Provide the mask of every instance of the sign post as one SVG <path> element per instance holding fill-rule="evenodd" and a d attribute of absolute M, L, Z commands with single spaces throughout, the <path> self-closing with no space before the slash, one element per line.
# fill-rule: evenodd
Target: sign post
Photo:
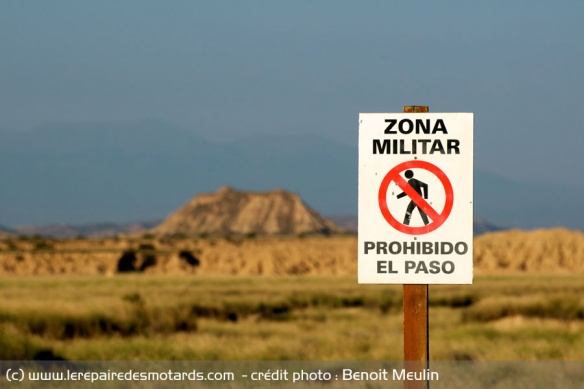
<path fill-rule="evenodd" d="M 403 324 L 404 358 L 405 368 L 407 372 L 419 372 L 429 368 L 429 327 L 428 294 L 429 288 L 428 284 L 419 285 L 413 284 L 403 284 Z M 428 389 L 429 385 L 429 381 L 406 381 L 404 383 L 404 389 Z M 403 113 L 427 113 L 429 110 L 429 106 L 404 106 Z"/>
<path fill-rule="evenodd" d="M 428 106 L 405 106 L 402 113 L 361 113 L 359 119 L 359 192 L 358 275 L 359 283 L 380 284 L 403 284 L 404 334 L 404 359 L 406 371 L 425 377 L 429 366 L 428 315 L 428 284 L 472 284 L 473 274 L 473 113 L 429 113 Z M 428 388 L 428 381 L 422 379 L 404 381 L 404 388 Z"/>

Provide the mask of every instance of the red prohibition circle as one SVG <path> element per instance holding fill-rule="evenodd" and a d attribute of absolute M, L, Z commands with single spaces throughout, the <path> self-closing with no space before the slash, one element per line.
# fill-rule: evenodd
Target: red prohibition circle
<path fill-rule="evenodd" d="M 422 235 L 433 231 L 440 227 L 447 219 L 452 209 L 454 196 L 452 186 L 450 181 L 444 172 L 436 166 L 426 161 L 412 160 L 400 164 L 391 169 L 385 176 L 382 181 L 379 189 L 378 196 L 379 207 L 384 218 L 392 227 L 401 232 L 412 235 Z M 391 181 L 395 181 L 400 187 L 433 221 L 425 226 L 413 227 L 400 223 L 390 212 L 387 205 L 387 191 Z M 434 210 L 400 175 L 402 171 L 413 168 L 417 168 L 426 170 L 438 177 L 444 188 L 446 196 L 445 204 L 441 214 Z"/>

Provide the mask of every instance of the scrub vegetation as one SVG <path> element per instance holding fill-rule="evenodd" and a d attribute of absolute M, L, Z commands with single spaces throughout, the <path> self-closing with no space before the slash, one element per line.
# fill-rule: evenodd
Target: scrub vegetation
<path fill-rule="evenodd" d="M 397 360 L 402 358 L 402 286 L 374 285 L 358 285 L 354 276 L 220 276 L 121 274 L 112 277 L 96 276 L 49 276 L 0 278 L 0 359 L 132 360 L 203 359 L 267 360 L 282 359 L 343 360 Z M 580 276 L 501 275 L 478 277 L 472 286 L 430 286 L 430 357 L 437 360 L 584 359 L 584 279 Z"/>

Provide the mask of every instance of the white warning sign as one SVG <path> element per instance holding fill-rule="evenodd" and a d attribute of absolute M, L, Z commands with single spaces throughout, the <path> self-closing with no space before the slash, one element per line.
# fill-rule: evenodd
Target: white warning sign
<path fill-rule="evenodd" d="M 394 284 L 471 284 L 473 277 L 473 113 L 362 113 L 359 117 L 359 184 L 358 273 L 359 283 Z"/>

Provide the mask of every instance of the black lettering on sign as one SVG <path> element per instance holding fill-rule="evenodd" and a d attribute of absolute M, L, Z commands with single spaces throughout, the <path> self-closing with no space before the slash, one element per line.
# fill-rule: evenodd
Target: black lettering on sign
<path fill-rule="evenodd" d="M 368 254 L 369 250 L 371 250 L 375 248 L 375 244 L 374 242 L 366 241 L 364 244 L 364 253 L 367 254 Z"/>
<path fill-rule="evenodd" d="M 417 155 L 436 154 L 460 154 L 460 141 L 457 139 L 449 139 L 445 140 L 446 144 L 446 148 L 442 140 L 438 139 L 408 139 L 373 139 L 372 144 L 373 154 L 398 154 L 402 155 L 409 154 Z"/>
<path fill-rule="evenodd" d="M 387 271 L 387 262 L 383 261 L 377 261 L 377 273 L 386 273 Z"/>
<path fill-rule="evenodd" d="M 420 241 L 411 242 L 403 241 L 392 241 L 388 242 L 382 241 L 365 241 L 363 246 L 364 254 L 374 253 L 378 255 L 396 255 L 400 254 L 407 255 L 454 255 L 452 254 L 463 255 L 469 251 L 469 245 L 465 242 L 461 241 L 453 243 L 446 241 L 434 241 L 436 242 Z"/>
<path fill-rule="evenodd" d="M 432 274 L 439 274 L 441 269 L 440 266 L 440 262 L 436 261 L 431 261 L 430 264 L 430 268 L 429 272 Z"/>
<path fill-rule="evenodd" d="M 452 154 L 453 151 L 456 154 L 460 154 L 460 148 L 459 150 L 460 142 L 460 141 L 456 139 L 449 139 L 447 140 L 448 150 L 448 154 Z"/>
<path fill-rule="evenodd" d="M 384 132 L 386 134 L 397 134 L 396 130 L 392 131 L 391 130 L 395 125 L 397 122 L 397 120 L 395 119 L 386 119 L 385 122 L 390 124 L 386 127 L 386 128 Z"/>
<path fill-rule="evenodd" d="M 443 154 L 445 153 L 445 151 L 440 140 L 435 140 L 430 151 L 430 154 L 438 153 Z"/>
<path fill-rule="evenodd" d="M 443 119 L 437 119 L 433 126 L 430 119 L 415 119 L 415 121 L 405 118 L 397 122 L 397 119 L 384 119 L 388 124 L 383 134 L 397 134 L 397 130 L 393 128 L 398 124 L 398 131 L 403 134 L 409 134 L 413 133 L 418 134 L 422 133 L 425 134 L 435 134 L 439 132 L 446 134 L 448 133 Z"/>
<path fill-rule="evenodd" d="M 377 242 L 377 254 L 387 254 L 387 243 L 385 242 Z"/>
<path fill-rule="evenodd" d="M 414 129 L 414 125 L 411 120 L 407 119 L 404 119 L 399 122 L 399 129 L 400 133 L 405 134 L 411 134 Z M 407 127 L 406 125 L 407 123 Z"/>
<path fill-rule="evenodd" d="M 418 274 L 422 273 L 427 274 L 438 274 L 442 273 L 447 274 L 452 274 L 455 270 L 455 264 L 451 261 L 446 261 L 441 263 L 438 261 L 430 261 L 429 266 L 423 261 L 418 261 L 416 264 L 416 261 L 405 261 L 405 265 L 404 269 L 406 274 L 410 274 L 411 273 Z"/>
<path fill-rule="evenodd" d="M 437 120 L 432 131 L 432 134 L 434 134 L 438 132 L 443 132 L 444 134 L 448 134 L 447 133 L 446 127 L 442 119 L 437 119 Z"/>
<path fill-rule="evenodd" d="M 449 261 L 445 261 L 442 265 L 442 271 L 446 274 L 451 274 L 454 272 L 455 268 L 455 266 L 453 262 Z"/>
<path fill-rule="evenodd" d="M 419 261 L 415 271 L 416 274 L 418 274 L 422 272 L 426 274 L 428 274 L 428 270 L 426 265 L 424 261 Z"/>
<path fill-rule="evenodd" d="M 392 261 L 377 261 L 377 273 L 386 273 L 390 274 L 390 273 L 394 274 L 399 272 L 398 271 L 393 269 L 393 265 Z"/>
<path fill-rule="evenodd" d="M 414 269 L 416 266 L 415 262 L 413 261 L 405 261 L 405 273 L 408 274 L 410 270 Z"/>
<path fill-rule="evenodd" d="M 381 140 L 377 139 L 373 139 L 373 154 L 391 154 L 390 140 L 387 139 L 383 140 L 383 144 L 382 145 Z"/>

